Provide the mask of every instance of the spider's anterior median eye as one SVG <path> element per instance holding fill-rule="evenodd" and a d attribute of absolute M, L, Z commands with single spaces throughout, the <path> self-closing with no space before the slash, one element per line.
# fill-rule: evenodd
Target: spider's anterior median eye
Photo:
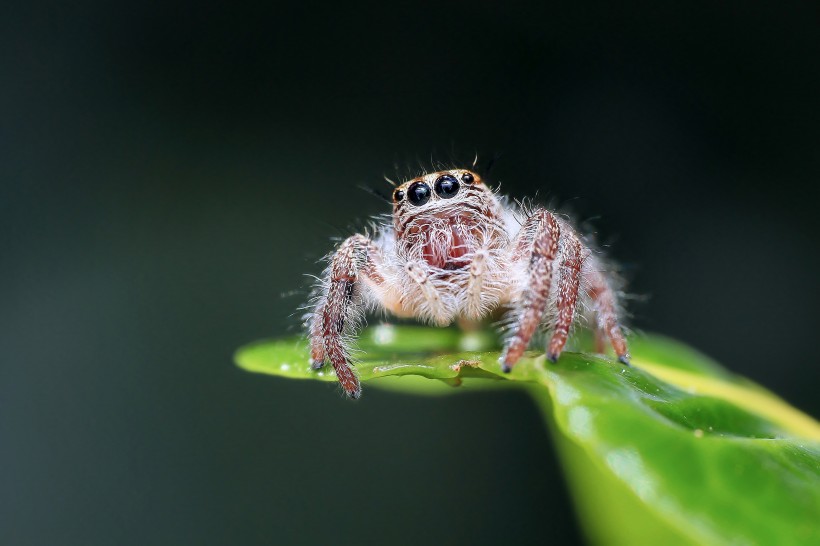
<path fill-rule="evenodd" d="M 437 194 L 443 198 L 450 198 L 454 196 L 458 193 L 460 186 L 458 181 L 452 175 L 443 175 L 436 180 L 435 185 L 435 190 Z"/>
<path fill-rule="evenodd" d="M 407 191 L 408 193 L 408 200 L 414 205 L 419 206 L 428 202 L 431 195 L 431 191 L 428 185 L 422 182 L 416 182 L 409 187 Z"/>
<path fill-rule="evenodd" d="M 401 201 L 405 196 L 405 192 L 398 189 L 394 191 L 393 196 L 394 201 L 397 202 Z"/>

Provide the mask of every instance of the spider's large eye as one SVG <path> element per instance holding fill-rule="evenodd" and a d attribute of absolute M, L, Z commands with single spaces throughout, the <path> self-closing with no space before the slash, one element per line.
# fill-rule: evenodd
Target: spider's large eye
<path fill-rule="evenodd" d="M 438 195 L 443 198 L 452 198 L 459 192 L 460 185 L 456 178 L 450 175 L 443 175 L 438 178 L 435 183 L 435 190 Z"/>
<path fill-rule="evenodd" d="M 416 182 L 409 187 L 407 191 L 408 199 L 410 203 L 416 206 L 422 205 L 428 202 L 431 196 L 431 191 L 428 185 L 422 182 Z"/>

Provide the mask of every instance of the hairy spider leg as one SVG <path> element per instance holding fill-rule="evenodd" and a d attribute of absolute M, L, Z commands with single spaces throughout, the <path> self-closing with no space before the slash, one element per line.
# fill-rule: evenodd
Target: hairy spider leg
<path fill-rule="evenodd" d="M 316 369 L 321 368 L 326 360 L 330 360 L 339 381 L 348 396 L 358 398 L 361 393 L 360 382 L 352 370 L 349 354 L 344 342 L 345 333 L 355 328 L 355 323 L 358 318 L 356 306 L 357 290 L 361 289 L 361 277 L 365 277 L 377 286 L 384 283 L 384 275 L 380 272 L 383 262 L 380 249 L 364 235 L 354 235 L 343 242 L 333 257 L 330 269 L 329 282 L 326 295 L 317 306 L 310 328 L 312 366 Z"/>
<path fill-rule="evenodd" d="M 589 294 L 595 306 L 596 318 L 596 340 L 600 339 L 602 342 L 604 337 L 608 338 L 620 362 L 626 365 L 630 365 L 629 358 L 630 358 L 622 329 L 618 319 L 615 295 L 601 272 L 596 270 L 591 270 L 586 273 L 591 287 Z M 602 344 L 598 350 L 602 351 Z"/>
<path fill-rule="evenodd" d="M 595 352 L 600 354 L 604 353 L 606 349 L 606 345 L 608 341 L 608 338 L 602 330 L 596 326 L 594 329 L 594 342 Z"/>
<path fill-rule="evenodd" d="M 508 373 L 526 349 L 535 331 L 541 322 L 549 298 L 552 276 L 552 266 L 557 253 L 560 234 L 560 227 L 554 216 L 546 210 L 539 209 L 530 216 L 521 229 L 522 237 L 526 237 L 528 233 L 533 233 L 532 248 L 530 252 L 527 285 L 523 291 L 519 313 L 511 336 L 506 343 L 500 359 L 503 372 Z M 515 251 L 521 249 L 522 240 L 513 241 Z M 534 222 L 535 230 L 531 229 Z"/>
<path fill-rule="evenodd" d="M 566 233 L 562 235 L 567 238 L 564 260 L 560 267 L 558 277 L 558 290 L 556 306 L 557 316 L 553 334 L 547 348 L 547 359 L 555 363 L 560 355 L 566 343 L 569 331 L 574 321 L 580 283 L 580 278 L 582 262 L 582 247 L 580 242 L 574 234 Z"/>

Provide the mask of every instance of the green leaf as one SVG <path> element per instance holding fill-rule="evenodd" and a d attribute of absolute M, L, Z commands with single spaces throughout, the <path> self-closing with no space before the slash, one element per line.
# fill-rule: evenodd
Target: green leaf
<path fill-rule="evenodd" d="M 632 338 L 633 367 L 626 367 L 602 355 L 565 352 L 557 364 L 549 364 L 540 353 L 528 353 L 508 375 L 499 371 L 497 339 L 486 331 L 464 334 L 452 329 L 380 326 L 363 331 L 359 344 L 357 374 L 370 385 L 420 394 L 443 394 L 479 388 L 517 387 L 527 389 L 543 410 L 547 424 L 556 438 L 585 530 L 592 543 L 605 544 L 820 544 L 820 424 L 762 388 L 725 370 L 709 358 L 677 342 L 657 336 Z M 309 366 L 306 342 L 300 338 L 259 342 L 238 350 L 235 361 L 246 370 L 293 378 L 335 381 L 332 368 L 314 371 Z"/>

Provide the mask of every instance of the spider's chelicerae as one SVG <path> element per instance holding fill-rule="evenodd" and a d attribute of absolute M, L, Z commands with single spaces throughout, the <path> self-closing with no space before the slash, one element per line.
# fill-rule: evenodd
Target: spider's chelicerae
<path fill-rule="evenodd" d="M 506 311 L 502 321 L 506 335 L 500 366 L 508 373 L 525 351 L 535 331 L 545 326 L 551 334 L 546 350 L 549 361 L 556 362 L 565 345 L 571 328 L 579 315 L 592 315 L 600 352 L 607 337 L 622 364 L 628 364 L 629 355 L 619 319 L 619 307 L 612 280 L 595 253 L 588 248 L 567 220 L 539 207 L 529 211 L 498 196 L 484 184 L 478 174 L 461 168 L 426 174 L 398 185 L 393 192 L 392 226 L 385 223 L 372 238 L 359 234 L 347 238 L 332 255 L 307 318 L 312 366 L 317 369 L 329 361 L 346 393 L 353 398 L 361 396 L 360 382 L 351 367 L 350 340 L 366 310 L 383 310 L 398 317 L 414 317 L 443 327 L 457 319 L 480 320 L 498 309 Z"/>

